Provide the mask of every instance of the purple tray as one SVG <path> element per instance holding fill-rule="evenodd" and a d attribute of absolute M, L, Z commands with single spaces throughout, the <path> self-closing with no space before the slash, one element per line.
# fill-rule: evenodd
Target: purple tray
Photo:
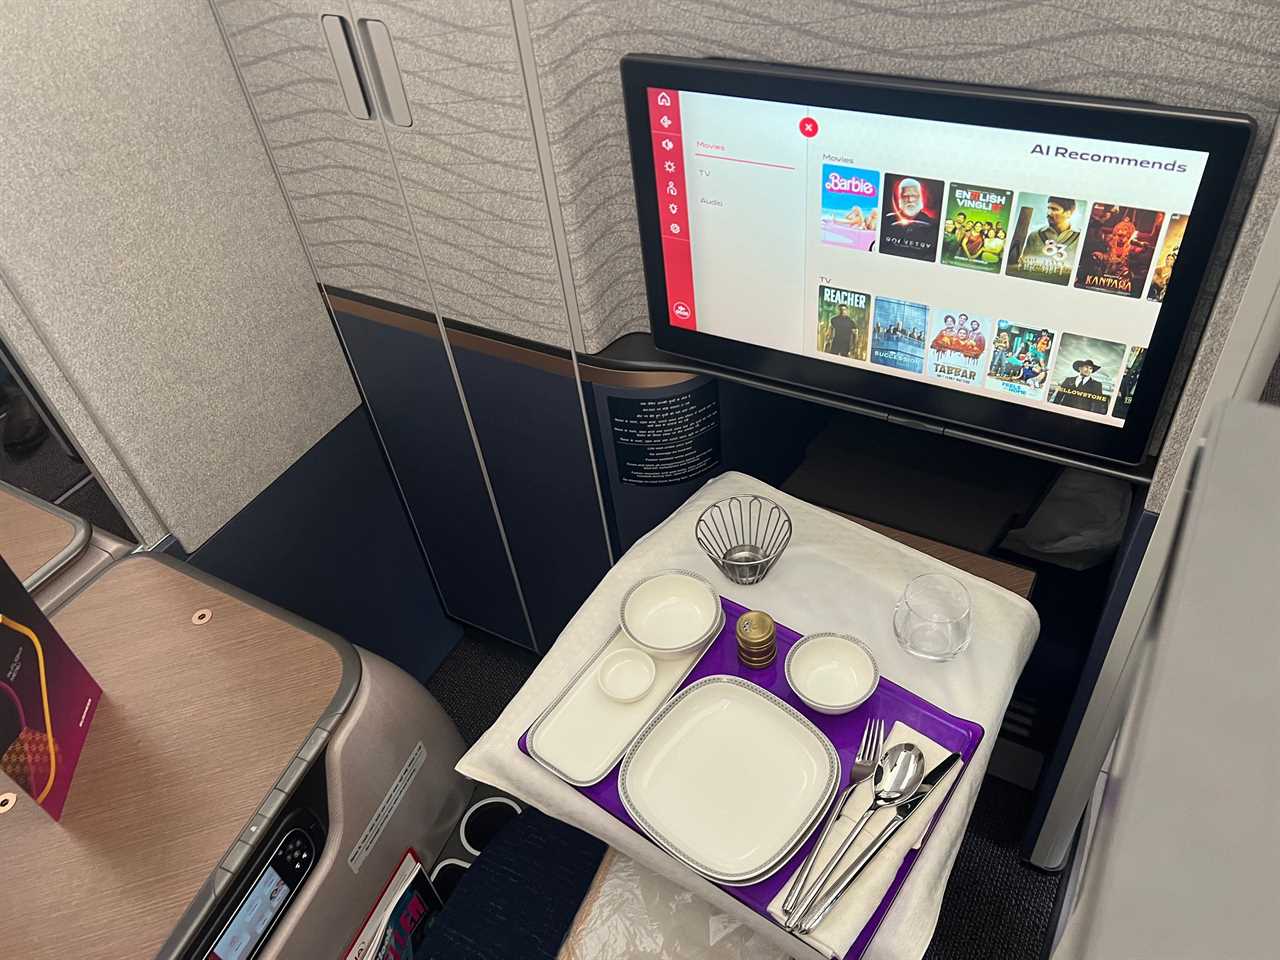
<path fill-rule="evenodd" d="M 725 626 L 678 689 L 682 689 L 707 676 L 727 674 L 751 680 L 797 709 L 830 738 L 841 760 L 840 789 L 844 786 L 868 718 L 884 718 L 887 730 L 894 721 L 903 721 L 944 748 L 959 753 L 967 766 L 984 734 L 981 725 L 951 715 L 882 677 L 874 694 L 863 704 L 849 714 L 834 716 L 822 715 L 805 706 L 788 686 L 782 666 L 788 650 L 802 635 L 778 623 L 777 628 L 778 655 L 773 665 L 760 671 L 744 667 L 737 658 L 736 621 L 748 608 L 721 597 L 726 617 Z M 768 878 L 750 886 L 717 886 L 761 915 L 769 917 L 767 907 L 809 853 L 819 831 L 816 827 L 813 835 L 800 846 L 790 860 Z M 846 955 L 844 960 L 859 960 L 870 943 L 916 861 L 920 850 L 909 851 L 886 895 Z M 645 835 L 626 812 L 619 795 L 617 767 L 593 786 L 574 788 L 641 836 Z M 527 729 L 517 742 L 521 751 L 528 754 Z M 957 778 L 938 813 L 950 802 Z M 932 823 L 924 838 L 926 843 L 933 829 Z"/>

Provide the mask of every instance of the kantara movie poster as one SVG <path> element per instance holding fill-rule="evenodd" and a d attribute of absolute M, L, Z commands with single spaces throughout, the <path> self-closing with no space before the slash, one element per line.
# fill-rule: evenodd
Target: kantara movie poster
<path fill-rule="evenodd" d="M 924 305 L 894 299 L 876 298 L 873 315 L 870 359 L 874 363 L 900 370 L 923 373 L 928 308 Z"/>
<path fill-rule="evenodd" d="M 1146 299 L 1162 303 L 1178 256 L 1188 220 L 1188 214 L 1171 214 L 1169 224 L 1152 272 L 1150 284 Z"/>
<path fill-rule="evenodd" d="M 941 263 L 993 273 L 999 272 L 1007 237 L 1013 193 L 1002 189 L 963 184 L 951 183 L 947 196 L 946 218 L 943 225 Z"/>
<path fill-rule="evenodd" d="M 869 294 L 821 284 L 819 291 L 817 337 L 817 349 L 820 353 L 862 361 L 867 360 L 869 343 L 869 318 L 871 299 Z"/>
<path fill-rule="evenodd" d="M 886 172 L 884 179 L 882 216 L 879 252 L 897 256 L 932 262 L 936 257 L 940 224 L 939 214 L 943 192 L 943 181 Z"/>
<path fill-rule="evenodd" d="M 1062 285 L 1069 284 L 1081 238 L 1085 214 L 1084 205 L 1073 198 L 1052 195 L 1020 193 L 1015 207 L 1017 211 L 1009 247 L 1006 270 L 1008 276 Z"/>
<path fill-rule="evenodd" d="M 927 350 L 927 374 L 932 378 L 970 386 L 979 386 L 983 383 L 984 355 L 991 337 L 992 319 L 960 311 L 935 309 L 931 311 Z"/>
<path fill-rule="evenodd" d="M 986 385 L 989 389 L 1031 399 L 1043 399 L 1048 378 L 1049 361 L 1054 341 L 1054 333 L 1044 328 L 1019 326 L 1001 319 L 997 324 L 991 343 L 990 361 L 987 367 Z"/>
<path fill-rule="evenodd" d="M 1090 213 L 1075 283 L 1076 288 L 1095 290 L 1126 297 L 1138 297 L 1142 294 L 1146 277 L 1164 218 L 1164 212 L 1094 202 Z"/>
<path fill-rule="evenodd" d="M 1125 350 L 1124 344 L 1065 332 L 1061 337 L 1051 376 L 1050 402 L 1057 405 L 1101 415 L 1106 414 L 1119 377 Z"/>
<path fill-rule="evenodd" d="M 1125 419 L 1132 403 L 1147 347 L 1135 346 L 1130 349 L 1129 355 L 1122 374 L 1112 415 L 1116 418 Z"/>
<path fill-rule="evenodd" d="M 835 164 L 824 164 L 822 170 L 821 240 L 825 244 L 863 251 L 874 251 L 880 216 L 880 172 Z"/>

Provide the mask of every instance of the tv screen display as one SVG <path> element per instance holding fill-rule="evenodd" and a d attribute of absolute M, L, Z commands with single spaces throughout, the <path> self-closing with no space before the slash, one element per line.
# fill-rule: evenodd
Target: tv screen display
<path fill-rule="evenodd" d="M 1093 103 L 1022 92 L 911 83 L 799 68 L 638 56 L 623 59 L 623 75 L 653 330 L 657 347 L 736 369 L 1031 444 L 1132 463 L 1141 460 L 1253 130 L 1247 117 L 1186 113 L 1133 104 Z"/>

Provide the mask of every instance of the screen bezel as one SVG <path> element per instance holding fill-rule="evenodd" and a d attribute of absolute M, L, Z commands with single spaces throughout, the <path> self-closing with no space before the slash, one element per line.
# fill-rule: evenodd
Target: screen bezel
<path fill-rule="evenodd" d="M 1243 115 L 1173 110 L 1155 105 L 870 76 L 812 68 L 717 60 L 698 60 L 652 55 L 623 56 L 621 70 L 652 334 L 657 348 L 772 380 L 1000 436 L 1127 464 L 1138 464 L 1143 458 L 1228 211 L 1255 131 L 1254 121 Z M 1130 409 L 1121 427 L 797 354 L 673 326 L 669 317 L 647 99 L 649 86 L 1032 132 L 1041 132 L 1203 151 L 1210 155 L 1190 215 L 1191 223 L 1211 223 L 1216 209 L 1218 229 L 1190 230 L 1180 246 L 1178 265 L 1166 293 Z"/>

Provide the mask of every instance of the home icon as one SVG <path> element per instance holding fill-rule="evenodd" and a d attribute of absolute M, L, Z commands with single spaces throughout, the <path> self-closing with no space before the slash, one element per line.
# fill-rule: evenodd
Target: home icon
<path fill-rule="evenodd" d="M 667 93 L 663 92 L 657 96 L 657 105 L 665 107 L 670 106 L 672 101 L 670 97 Z"/>

